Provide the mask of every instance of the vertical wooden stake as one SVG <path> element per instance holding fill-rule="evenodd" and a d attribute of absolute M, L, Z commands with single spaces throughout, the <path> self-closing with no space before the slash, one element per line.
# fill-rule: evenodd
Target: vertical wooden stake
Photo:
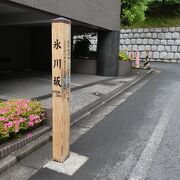
<path fill-rule="evenodd" d="M 52 97 L 53 105 L 53 161 L 63 162 L 67 159 L 70 153 L 70 141 L 69 143 L 70 137 L 70 105 L 69 101 L 70 95 L 70 81 L 71 47 L 71 22 L 68 20 L 63 18 L 60 18 L 53 20 L 52 25 L 52 87 L 53 93 Z"/>

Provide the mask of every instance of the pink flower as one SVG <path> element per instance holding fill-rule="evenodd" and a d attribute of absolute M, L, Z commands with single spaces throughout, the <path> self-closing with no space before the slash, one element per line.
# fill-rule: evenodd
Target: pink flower
<path fill-rule="evenodd" d="M 2 115 L 7 113 L 8 111 L 8 109 L 0 109 L 0 114 L 2 114 Z"/>
<path fill-rule="evenodd" d="M 15 129 L 15 133 L 18 133 L 20 129 L 17 127 Z"/>
<path fill-rule="evenodd" d="M 34 126 L 34 122 L 31 121 L 28 123 L 29 127 L 30 127 Z"/>
<path fill-rule="evenodd" d="M 25 122 L 25 118 L 20 118 L 19 121 L 19 123 L 21 123 Z"/>
<path fill-rule="evenodd" d="M 8 119 L 9 118 L 1 117 L 0 116 L 0 121 L 7 121 Z"/>
<path fill-rule="evenodd" d="M 12 123 L 11 121 L 7 123 L 7 125 L 10 129 L 13 125 L 13 121 Z"/>
<path fill-rule="evenodd" d="M 8 127 L 7 123 L 4 124 L 4 129 L 6 130 Z"/>
<path fill-rule="evenodd" d="M 34 121 L 40 118 L 39 117 L 38 115 L 33 115 L 33 114 L 29 116 L 30 121 Z"/>

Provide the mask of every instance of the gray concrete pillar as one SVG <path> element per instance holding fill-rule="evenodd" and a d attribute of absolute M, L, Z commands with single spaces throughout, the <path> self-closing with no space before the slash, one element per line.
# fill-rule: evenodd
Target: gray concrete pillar
<path fill-rule="evenodd" d="M 119 46 L 120 32 L 118 31 L 99 31 L 98 33 L 98 37 L 97 54 L 97 74 L 103 76 L 117 76 L 118 74 L 118 62 Z"/>

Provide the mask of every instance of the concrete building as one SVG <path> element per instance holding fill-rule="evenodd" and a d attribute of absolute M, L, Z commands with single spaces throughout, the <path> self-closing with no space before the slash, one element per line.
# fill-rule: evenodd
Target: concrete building
<path fill-rule="evenodd" d="M 118 67 L 117 61 L 119 49 L 119 35 L 120 13 L 120 0 L 47 0 L 0 0 L 0 70 L 5 69 L 25 69 L 29 68 L 42 70 L 51 69 L 51 22 L 53 18 L 64 17 L 70 19 L 72 22 L 72 34 L 84 32 L 98 32 L 97 62 L 97 74 L 105 76 L 113 76 L 117 75 Z"/>

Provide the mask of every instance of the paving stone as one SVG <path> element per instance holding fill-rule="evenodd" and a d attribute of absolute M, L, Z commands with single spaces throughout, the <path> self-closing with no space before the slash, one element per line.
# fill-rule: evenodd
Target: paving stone
<path fill-rule="evenodd" d="M 140 45 L 139 47 L 139 51 L 144 51 L 145 50 L 145 46 L 144 45 Z"/>
<path fill-rule="evenodd" d="M 180 45 L 178 48 L 178 52 L 180 53 Z"/>
<path fill-rule="evenodd" d="M 134 36 L 134 34 L 133 33 L 129 33 L 129 38 L 133 38 Z"/>
<path fill-rule="evenodd" d="M 163 33 L 159 33 L 158 36 L 159 39 L 164 39 L 165 38 L 165 34 Z"/>
<path fill-rule="evenodd" d="M 135 28 L 133 29 L 132 30 L 133 34 L 134 33 L 138 32 L 138 30 L 139 29 Z"/>
<path fill-rule="evenodd" d="M 176 54 L 172 53 L 167 53 L 167 59 L 174 59 L 174 55 Z"/>
<path fill-rule="evenodd" d="M 160 59 L 166 59 L 167 55 L 167 53 L 165 52 L 160 52 Z"/>
<path fill-rule="evenodd" d="M 134 38 L 139 38 L 139 33 L 135 33 L 134 36 Z"/>
<path fill-rule="evenodd" d="M 148 44 L 148 39 L 143 39 L 143 43 L 144 45 Z"/>
<path fill-rule="evenodd" d="M 168 40 L 168 45 L 174 45 L 174 40 Z"/>
<path fill-rule="evenodd" d="M 160 57 L 160 53 L 158 52 L 154 52 L 153 55 L 154 60 L 155 59 L 159 59 Z"/>
<path fill-rule="evenodd" d="M 180 60 L 180 53 L 175 53 L 174 58 L 176 60 Z"/>
<path fill-rule="evenodd" d="M 164 46 L 164 49 L 166 52 L 170 52 L 171 48 L 171 46 Z"/>
<path fill-rule="evenodd" d="M 156 33 L 152 33 L 152 38 L 154 38 L 154 39 L 158 37 L 158 34 Z"/>
<path fill-rule="evenodd" d="M 128 34 L 123 34 L 123 38 L 125 39 L 128 38 Z"/>
<path fill-rule="evenodd" d="M 176 31 L 179 32 L 180 32 L 180 27 L 176 27 Z"/>
<path fill-rule="evenodd" d="M 175 40 L 175 45 L 180 45 L 180 40 Z"/>
<path fill-rule="evenodd" d="M 178 61 L 176 60 L 172 60 L 169 62 L 175 63 Z"/>
<path fill-rule="evenodd" d="M 169 60 L 163 60 L 163 62 L 168 63 L 172 61 Z"/>
<path fill-rule="evenodd" d="M 140 33 L 144 32 L 144 29 L 143 28 L 139 28 L 138 31 Z"/>
<path fill-rule="evenodd" d="M 172 34 L 172 39 L 176 39 L 174 40 L 179 39 L 180 39 L 180 33 L 179 32 L 175 32 L 173 33 Z"/>
<path fill-rule="evenodd" d="M 175 32 L 176 28 L 174 27 L 169 27 L 169 31 L 171 32 Z"/>
<path fill-rule="evenodd" d="M 166 45 L 167 44 L 167 40 L 161 40 L 161 44 L 164 45 Z"/>
<path fill-rule="evenodd" d="M 139 50 L 138 49 L 138 45 L 133 45 L 133 51 Z M 140 49 L 140 46 L 139 47 Z"/>
<path fill-rule="evenodd" d="M 161 32 L 163 30 L 160 28 L 155 28 L 154 31 L 157 32 Z"/>
<path fill-rule="evenodd" d="M 130 44 L 130 39 L 125 39 L 125 44 L 128 45 Z"/>
<path fill-rule="evenodd" d="M 146 33 L 145 37 L 147 38 L 151 38 L 151 33 Z"/>
<path fill-rule="evenodd" d="M 121 29 L 121 33 L 126 33 L 126 29 Z"/>
<path fill-rule="evenodd" d="M 140 36 L 139 37 L 143 39 L 144 37 L 145 39 L 145 33 L 140 33 Z"/>
<path fill-rule="evenodd" d="M 136 39 L 131 39 L 131 44 L 136 44 Z"/>
<path fill-rule="evenodd" d="M 124 44 L 125 42 L 125 40 L 124 39 L 120 39 L 120 44 Z"/>
<path fill-rule="evenodd" d="M 149 32 L 149 28 L 145 28 L 144 31 L 145 32 Z"/>
<path fill-rule="evenodd" d="M 155 29 L 156 28 L 151 28 L 150 27 L 149 32 L 153 33 Z"/>
<path fill-rule="evenodd" d="M 154 46 L 151 46 L 151 51 L 156 51 L 157 50 L 157 46 L 156 45 L 152 45 Z"/>
<path fill-rule="evenodd" d="M 159 45 L 157 49 L 157 51 L 161 52 L 164 51 L 164 46 L 163 45 Z"/>
<path fill-rule="evenodd" d="M 149 50 L 150 51 L 151 46 L 150 45 L 146 45 L 145 48 L 145 50 Z"/>
<path fill-rule="evenodd" d="M 142 56 L 140 57 L 144 59 L 146 56 L 146 52 L 144 50 L 143 52 L 141 52 L 140 56 Z"/>
<path fill-rule="evenodd" d="M 161 43 L 159 39 L 155 39 L 154 44 L 159 45 Z"/>
<path fill-rule="evenodd" d="M 172 34 L 168 32 L 167 34 L 166 32 L 164 38 L 167 39 L 171 39 L 172 38 Z"/>
<path fill-rule="evenodd" d="M 130 33 L 131 31 L 131 29 L 126 29 L 126 33 Z"/>
<path fill-rule="evenodd" d="M 137 41 L 136 41 L 138 45 L 141 44 L 142 44 L 143 40 L 141 39 L 137 39 Z"/>
<path fill-rule="evenodd" d="M 176 46 L 171 46 L 171 52 L 177 52 L 178 47 Z"/>
<path fill-rule="evenodd" d="M 163 29 L 162 27 L 162 32 L 168 32 L 170 30 L 166 27 L 164 27 Z"/>
<path fill-rule="evenodd" d="M 154 39 L 149 39 L 148 44 L 152 45 L 153 43 L 154 45 Z"/>

